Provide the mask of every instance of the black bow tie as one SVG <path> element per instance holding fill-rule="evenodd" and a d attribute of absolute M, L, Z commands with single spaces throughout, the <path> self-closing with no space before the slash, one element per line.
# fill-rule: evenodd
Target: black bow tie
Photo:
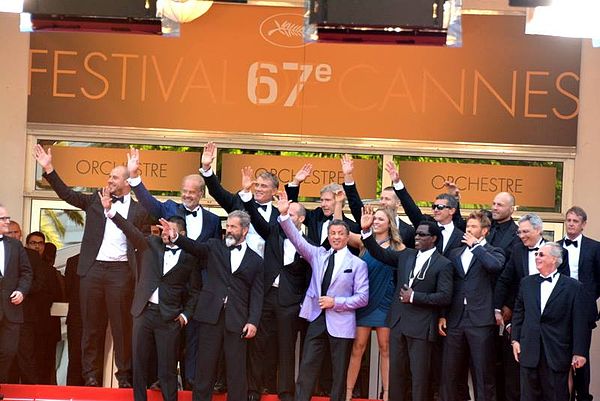
<path fill-rule="evenodd" d="M 166 252 L 171 251 L 174 256 L 176 253 L 179 249 L 180 248 L 175 248 L 165 247 L 164 250 Z"/>
<path fill-rule="evenodd" d="M 332 221 L 333 219 L 333 215 L 329 215 L 331 216 L 325 216 L 323 217 L 323 221 L 324 223 L 328 221 Z"/>
<path fill-rule="evenodd" d="M 564 242 L 565 246 L 573 245 L 576 249 L 578 246 L 578 242 L 577 240 L 573 240 L 573 241 L 567 238 L 565 238 Z"/>
<path fill-rule="evenodd" d="M 118 196 L 112 195 L 111 198 L 111 202 L 114 203 L 119 202 L 124 203 L 124 196 L 116 197 Z"/>
<path fill-rule="evenodd" d="M 531 252 L 537 251 L 540 249 L 537 247 L 533 247 L 535 248 L 528 248 L 528 251 Z"/>
<path fill-rule="evenodd" d="M 242 245 L 240 244 L 236 245 L 234 245 L 229 247 L 229 248 L 232 252 L 234 249 L 238 249 L 236 250 L 241 251 Z"/>
<path fill-rule="evenodd" d="M 538 283 L 543 283 L 545 281 L 552 283 L 553 279 L 553 276 L 549 276 L 544 278 L 543 276 L 539 275 L 537 278 Z"/>
<path fill-rule="evenodd" d="M 438 225 L 440 231 L 446 230 L 445 229 L 445 227 L 441 225 Z"/>
<path fill-rule="evenodd" d="M 1 243 L 4 239 L 4 236 L 0 236 L 0 241 Z"/>
<path fill-rule="evenodd" d="M 264 211 L 268 210 L 267 209 L 267 206 L 269 205 L 265 204 L 261 204 L 257 202 L 256 201 L 256 206 Z"/>
<path fill-rule="evenodd" d="M 195 211 L 191 211 L 186 208 L 184 209 L 186 217 L 188 215 L 192 215 L 193 217 L 197 217 L 197 213 L 198 214 L 196 210 Z"/>

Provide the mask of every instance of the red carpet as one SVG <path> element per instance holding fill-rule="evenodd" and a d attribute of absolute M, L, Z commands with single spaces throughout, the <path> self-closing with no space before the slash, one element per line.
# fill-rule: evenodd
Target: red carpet
<path fill-rule="evenodd" d="M 4 401 L 28 401 L 32 400 L 47 401 L 133 401 L 133 394 L 131 389 L 94 388 L 90 387 L 62 386 L 36 385 L 16 385 L 2 384 L 0 388 L 0 393 L 4 393 Z M 162 401 L 162 397 L 160 391 L 148 391 L 148 401 Z M 179 401 L 191 401 L 191 392 L 187 391 L 179 391 Z M 261 401 L 278 401 L 277 395 L 266 395 L 261 398 Z M 213 396 L 213 401 L 225 401 L 227 397 L 223 394 Z M 330 399 L 322 397 L 313 397 L 311 401 L 327 401 Z"/>

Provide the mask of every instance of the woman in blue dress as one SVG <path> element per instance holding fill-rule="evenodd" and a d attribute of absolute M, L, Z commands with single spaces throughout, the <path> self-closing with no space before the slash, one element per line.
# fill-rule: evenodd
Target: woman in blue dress
<path fill-rule="evenodd" d="M 356 323 L 357 327 L 347 374 L 346 400 L 351 400 L 353 391 L 360 368 L 362 357 L 366 348 L 372 330 L 375 329 L 379 346 L 381 375 L 383 387 L 383 400 L 388 401 L 389 365 L 389 336 L 390 330 L 387 324 L 387 314 L 390 307 L 394 291 L 393 274 L 393 268 L 382 263 L 373 258 L 363 246 L 361 236 L 352 232 L 348 245 L 360 249 L 360 257 L 367 263 L 369 283 L 369 301 L 366 307 L 356 310 Z M 384 248 L 391 247 L 396 250 L 401 250 L 405 248 L 397 228 L 394 212 L 388 208 L 381 208 L 374 212 L 372 207 L 366 205 L 363 210 L 363 216 L 374 214 L 374 219 L 372 227 L 375 240 Z M 334 214 L 335 219 L 340 217 L 344 198 L 343 192 L 336 195 L 336 210 Z"/>

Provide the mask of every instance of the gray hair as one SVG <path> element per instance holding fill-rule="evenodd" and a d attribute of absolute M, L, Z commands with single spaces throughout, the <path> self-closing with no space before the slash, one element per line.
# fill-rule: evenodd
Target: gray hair
<path fill-rule="evenodd" d="M 247 228 L 250 226 L 250 222 L 251 220 L 249 215 L 247 212 L 239 210 L 235 210 L 228 214 L 228 219 L 233 218 L 238 218 L 242 227 Z"/>
<path fill-rule="evenodd" d="M 557 267 L 561 265 L 563 261 L 562 252 L 562 246 L 556 242 L 549 242 L 542 245 L 550 247 L 550 255 L 556 258 L 556 262 L 555 267 Z"/>
<path fill-rule="evenodd" d="M 543 222 L 541 218 L 536 214 L 532 213 L 530 213 L 523 215 L 519 220 L 519 224 L 523 223 L 524 222 L 529 222 L 535 230 L 543 230 Z"/>
<path fill-rule="evenodd" d="M 338 192 L 343 190 L 343 188 L 340 184 L 336 183 L 331 183 L 327 185 L 326 185 L 321 188 L 320 193 L 322 195 L 324 193 L 330 192 L 334 194 Z"/>

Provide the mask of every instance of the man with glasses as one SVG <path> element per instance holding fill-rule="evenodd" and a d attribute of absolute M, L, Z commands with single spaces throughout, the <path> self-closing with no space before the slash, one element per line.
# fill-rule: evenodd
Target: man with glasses
<path fill-rule="evenodd" d="M 373 222 L 373 215 L 363 215 L 361 222 L 363 241 L 367 249 L 372 256 L 388 266 L 397 266 L 396 275 L 396 288 L 388 316 L 388 322 L 390 329 L 390 377 L 396 379 L 390 381 L 389 400 L 410 400 L 409 394 L 412 385 L 412 401 L 424 401 L 428 399 L 430 384 L 429 379 L 431 355 L 434 343 L 437 339 L 437 319 L 442 308 L 450 304 L 452 296 L 453 281 L 452 276 L 452 264 L 436 250 L 436 243 L 441 242 L 442 235 L 439 227 L 435 222 L 424 221 L 417 225 L 415 240 L 415 249 L 408 248 L 398 251 L 379 246 L 372 235 L 371 226 Z"/>
<path fill-rule="evenodd" d="M 390 160 L 385 167 L 392 181 L 394 190 L 413 226 L 418 226 L 423 220 L 432 218 L 438 225 L 441 232 L 441 237 L 436 246 L 438 252 L 447 257 L 452 249 L 461 247 L 464 233 L 464 221 L 457 212 L 459 205 L 456 197 L 449 194 L 439 194 L 434 201 L 432 205 L 432 212 L 433 216 L 425 216 L 416 204 L 404 185 L 400 178 L 400 173 L 394 162 Z"/>
<path fill-rule="evenodd" d="M 23 310 L 22 303 L 24 298 L 30 290 L 32 279 L 31 267 L 26 253 L 20 241 L 7 236 L 11 219 L 5 207 L 0 204 L 0 287 L 2 296 L 0 300 L 0 383 L 7 383 L 8 375 L 13 359 L 17 352 L 19 342 L 20 328 L 23 321 Z"/>
<path fill-rule="evenodd" d="M 494 304 L 496 321 L 498 325 L 506 324 L 507 341 L 511 341 L 512 330 L 511 319 L 521 279 L 530 275 L 538 274 L 534 253 L 547 243 L 542 235 L 543 231 L 543 222 L 539 216 L 531 212 L 522 216 L 519 220 L 519 228 L 517 232 L 521 242 L 513 247 L 511 255 L 503 271 L 497 280 L 494 295 Z M 507 400 L 519 400 L 519 367 L 509 355 L 503 355 L 505 374 L 505 388 Z M 562 274 L 569 275 L 568 258 L 567 252 L 565 249 L 558 270 Z M 510 352 L 506 347 L 503 352 Z"/>
<path fill-rule="evenodd" d="M 520 363 L 521 391 L 521 401 L 566 401 L 570 399 L 568 380 L 570 369 L 580 369 L 585 365 L 589 347 L 588 324 L 588 316 L 580 311 L 586 309 L 583 286 L 576 280 L 559 273 L 556 268 L 563 262 L 563 247 L 556 243 L 543 243 L 535 254 L 536 273 L 529 275 L 522 280 L 516 299 L 513 318 L 512 345 L 515 360 Z"/>

